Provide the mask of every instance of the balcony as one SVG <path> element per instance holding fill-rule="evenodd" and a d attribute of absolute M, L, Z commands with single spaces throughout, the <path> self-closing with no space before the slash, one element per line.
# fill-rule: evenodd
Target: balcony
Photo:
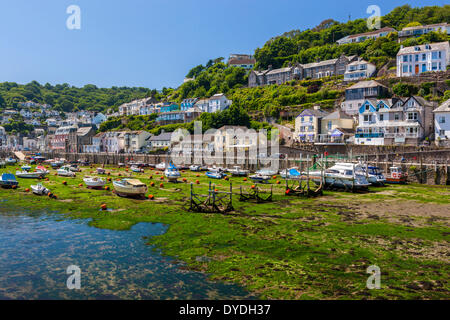
<path fill-rule="evenodd" d="M 355 136 L 355 138 L 381 138 L 385 137 L 385 134 L 383 133 L 356 133 Z"/>

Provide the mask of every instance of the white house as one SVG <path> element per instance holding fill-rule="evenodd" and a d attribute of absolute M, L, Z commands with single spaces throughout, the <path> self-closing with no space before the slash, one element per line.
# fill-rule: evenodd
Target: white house
<path fill-rule="evenodd" d="M 210 113 L 218 111 L 222 111 L 226 109 L 231 106 L 232 102 L 232 101 L 227 99 L 227 97 L 222 93 L 221 93 L 213 95 L 209 100 L 208 103 L 208 109 L 206 110 L 201 110 L 204 112 L 208 112 Z"/>
<path fill-rule="evenodd" d="M 397 54 L 397 77 L 417 75 L 429 71 L 445 71 L 448 64 L 450 64 L 450 49 L 448 41 L 444 42 L 420 45 L 417 46 L 403 47 L 403 45 Z"/>
<path fill-rule="evenodd" d="M 33 112 L 29 111 L 31 110 L 26 109 L 22 109 L 20 110 L 20 114 L 23 118 L 27 119 L 31 119 L 33 116 Z"/>
<path fill-rule="evenodd" d="M 432 111 L 435 105 L 418 96 L 414 96 L 404 100 L 400 99 L 384 99 L 380 100 L 374 99 L 367 99 L 359 109 L 359 124 L 356 129 L 355 140 L 355 144 L 376 145 L 389 145 L 400 144 L 417 145 L 433 132 L 433 118 Z"/>
<path fill-rule="evenodd" d="M 450 26 L 449 24 L 445 22 L 446 23 L 441 23 L 422 26 L 405 27 L 400 31 L 398 32 L 398 36 L 399 42 L 411 37 L 418 37 L 433 31 L 436 32 L 442 32 L 448 34 L 450 34 Z"/>
<path fill-rule="evenodd" d="M 374 74 L 376 70 L 376 66 L 373 64 L 361 59 L 357 59 L 359 60 L 352 62 L 347 65 L 346 70 L 344 74 L 344 80 L 347 81 L 352 81 L 364 79 L 368 78 L 374 75 Z"/>
<path fill-rule="evenodd" d="M 434 115 L 435 137 L 436 144 L 450 146 L 450 98 L 441 105 L 433 111 Z"/>
<path fill-rule="evenodd" d="M 355 34 L 347 36 L 336 41 L 339 45 L 343 44 L 352 43 L 356 43 L 363 42 L 368 39 L 376 39 L 380 37 L 386 36 L 390 33 L 392 32 L 396 32 L 396 30 L 392 28 L 388 27 L 383 28 L 368 32 L 359 34 Z"/>
<path fill-rule="evenodd" d="M 97 113 L 93 118 L 92 120 L 92 124 L 96 125 L 98 128 L 101 123 L 106 121 L 107 120 L 106 116 L 102 113 Z"/>
<path fill-rule="evenodd" d="M 148 143 L 147 147 L 151 149 L 161 149 L 167 147 L 168 149 L 171 145 L 172 132 L 166 132 L 162 131 L 159 135 L 150 137 L 147 142 Z"/>

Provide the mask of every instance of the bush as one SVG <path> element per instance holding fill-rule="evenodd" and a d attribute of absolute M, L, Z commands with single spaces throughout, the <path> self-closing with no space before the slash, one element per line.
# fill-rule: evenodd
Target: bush
<path fill-rule="evenodd" d="M 393 86 L 393 90 L 394 94 L 399 95 L 397 96 L 408 97 L 414 95 L 418 93 L 418 87 L 412 84 L 404 83 L 398 83 Z"/>

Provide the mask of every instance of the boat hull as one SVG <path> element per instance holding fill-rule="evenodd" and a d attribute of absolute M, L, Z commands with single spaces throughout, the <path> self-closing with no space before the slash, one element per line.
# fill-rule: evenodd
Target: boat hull
<path fill-rule="evenodd" d="M 114 187 L 114 192 L 118 195 L 123 197 L 127 197 L 142 198 L 144 197 L 146 192 L 147 192 L 147 188 L 146 186 L 138 187 L 132 187 L 124 186 L 115 182 L 113 183 Z"/>
<path fill-rule="evenodd" d="M 386 183 L 389 184 L 406 184 L 407 182 L 407 178 L 392 178 L 388 177 L 387 179 L 386 177 Z"/>

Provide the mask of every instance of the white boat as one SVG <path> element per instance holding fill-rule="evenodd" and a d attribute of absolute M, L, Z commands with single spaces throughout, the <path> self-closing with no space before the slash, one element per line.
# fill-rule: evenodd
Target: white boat
<path fill-rule="evenodd" d="M 106 183 L 106 181 L 100 178 L 96 177 L 85 177 L 83 180 L 87 187 L 87 188 L 96 189 L 100 189 L 104 187 Z"/>
<path fill-rule="evenodd" d="M 20 178 L 37 179 L 44 178 L 46 174 L 42 172 L 38 171 L 33 172 L 25 171 L 17 171 L 16 174 L 16 176 Z"/>
<path fill-rule="evenodd" d="M 130 168 L 132 172 L 140 173 L 143 172 L 143 169 L 140 168 L 136 166 L 131 166 L 131 168 Z"/>
<path fill-rule="evenodd" d="M 361 167 L 358 166 L 357 174 L 358 173 L 366 176 L 367 179 L 370 184 L 375 185 L 381 186 L 385 184 L 386 183 L 386 179 L 379 167 L 371 166 L 367 166 L 366 168 L 363 164 Z"/>
<path fill-rule="evenodd" d="M 262 169 L 261 169 L 255 172 L 257 174 L 271 176 L 277 175 L 279 171 L 268 168 L 264 168 Z"/>
<path fill-rule="evenodd" d="M 221 179 L 225 177 L 227 175 L 220 171 L 209 171 L 205 173 L 208 178 L 217 179 Z"/>
<path fill-rule="evenodd" d="M 257 173 L 257 174 L 249 176 L 249 177 L 253 182 L 260 183 L 267 183 L 270 179 L 271 178 L 270 176 Z"/>
<path fill-rule="evenodd" d="M 30 187 L 33 193 L 37 195 L 48 195 L 50 192 L 50 190 L 45 187 L 41 184 L 40 183 L 36 185 L 31 185 Z"/>
<path fill-rule="evenodd" d="M 20 168 L 24 171 L 28 171 L 31 170 L 32 167 L 29 165 L 24 165 Z"/>
<path fill-rule="evenodd" d="M 75 173 L 71 171 L 69 167 L 67 166 L 63 166 L 57 170 L 57 174 L 60 176 L 71 177 L 75 177 Z"/>
<path fill-rule="evenodd" d="M 164 174 L 167 179 L 172 182 L 176 182 L 181 176 L 180 172 L 179 171 L 174 165 L 170 164 L 168 168 L 165 170 Z"/>
<path fill-rule="evenodd" d="M 250 173 L 249 172 L 248 170 L 244 170 L 242 169 L 238 166 L 234 166 L 234 168 L 233 169 L 229 169 L 228 172 L 231 173 L 232 176 L 246 176 Z"/>
<path fill-rule="evenodd" d="M 80 170 L 78 166 L 76 165 L 72 165 L 68 166 L 70 171 L 75 172 L 80 172 Z"/>
<path fill-rule="evenodd" d="M 105 174 L 106 172 L 104 168 L 98 168 L 96 169 L 97 173 L 98 174 Z"/>
<path fill-rule="evenodd" d="M 224 172 L 225 170 L 224 168 L 215 166 L 214 164 L 212 167 L 208 167 L 207 170 L 210 172 Z"/>
<path fill-rule="evenodd" d="M 164 163 L 160 163 L 156 165 L 155 168 L 157 170 L 164 171 L 166 168 L 166 164 Z"/>
<path fill-rule="evenodd" d="M 192 165 L 189 167 L 190 171 L 196 172 L 200 172 L 202 168 L 201 167 L 200 165 Z"/>
<path fill-rule="evenodd" d="M 5 160 L 6 164 L 14 164 L 18 161 L 14 158 L 10 157 L 6 159 Z"/>
<path fill-rule="evenodd" d="M 361 173 L 362 171 L 361 165 L 352 163 L 336 163 L 336 164 L 323 172 L 325 185 L 328 186 L 340 188 L 345 188 L 366 189 L 370 184 L 367 180 L 364 174 Z M 322 171 L 312 171 L 308 174 L 314 182 L 319 183 L 322 178 Z M 306 173 L 302 173 L 305 175 Z"/>
<path fill-rule="evenodd" d="M 49 174 L 49 172 L 45 167 L 41 166 L 37 166 L 36 169 L 36 171 L 38 171 L 44 174 L 44 176 L 48 174 Z"/>
<path fill-rule="evenodd" d="M 120 196 L 131 197 L 144 197 L 146 192 L 147 192 L 147 186 L 139 180 L 137 179 L 133 179 L 125 178 L 119 181 L 114 181 L 113 184 L 115 193 Z"/>

